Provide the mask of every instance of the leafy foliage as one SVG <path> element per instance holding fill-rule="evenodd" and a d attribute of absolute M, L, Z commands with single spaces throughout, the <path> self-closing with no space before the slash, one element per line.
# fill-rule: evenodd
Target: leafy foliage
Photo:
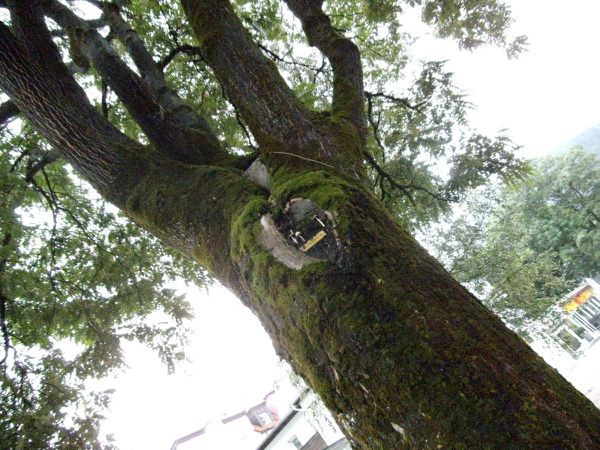
<path fill-rule="evenodd" d="M 111 374 L 123 364 L 121 346 L 124 339 L 137 339 L 156 349 L 170 369 L 183 357 L 181 342 L 185 340 L 184 321 L 190 316 L 188 304 L 165 285 L 177 277 L 200 285 L 208 281 L 205 274 L 178 255 L 167 250 L 100 200 L 25 123 L 17 123 L 0 131 L 0 280 L 2 337 L 4 341 L 0 409 L 0 448 L 96 448 L 101 445 L 96 432 L 109 393 L 86 394 L 86 380 Z M 364 0 L 353 2 L 330 0 L 324 5 L 336 28 L 356 42 L 362 54 L 370 130 L 365 157 L 372 173 L 373 188 L 406 226 L 417 229 L 438 219 L 468 192 L 494 178 L 511 182 L 527 172 L 527 165 L 513 156 L 514 146 L 503 133 L 491 139 L 468 128 L 467 119 L 470 107 L 464 93 L 453 84 L 452 76 L 440 61 L 418 61 L 409 48 L 415 38 L 403 30 L 404 11 L 417 8 L 423 20 L 434 27 L 439 37 L 456 39 L 462 48 L 471 49 L 484 44 L 501 45 L 513 56 L 525 46 L 522 36 L 511 41 L 505 36 L 511 21 L 509 9 L 497 0 L 457 1 L 425 0 Z M 199 111 L 231 153 L 252 153 L 256 144 L 223 88 L 203 59 L 177 1 L 120 1 L 124 15 L 164 70 L 167 81 L 187 103 Z M 304 32 L 281 1 L 233 1 L 242 22 L 306 106 L 328 114 L 333 73 L 325 57 L 306 44 Z M 76 76 L 110 120 L 128 135 L 145 142 L 142 131 L 92 68 Z M 69 36 L 53 25 L 57 43 L 68 60 Z M 84 15 L 84 2 L 68 2 L 73 11 Z M 126 50 L 115 40 L 111 43 L 121 55 Z"/>
<path fill-rule="evenodd" d="M 409 228 L 417 229 L 439 218 L 470 189 L 484 184 L 495 177 L 506 181 L 522 177 L 527 171 L 527 165 L 513 155 L 516 147 L 502 130 L 493 139 L 468 128 L 468 117 L 471 107 L 464 92 L 454 85 L 452 75 L 441 61 L 420 61 L 410 51 L 415 37 L 403 30 L 404 9 L 421 8 L 423 20 L 434 27 L 440 37 L 457 39 L 461 47 L 470 49 L 489 44 L 501 46 L 515 54 L 525 47 L 524 37 L 510 43 L 505 35 L 511 23 L 509 8 L 494 0 L 470 2 L 409 1 L 405 3 L 379 0 L 354 2 L 330 1 L 324 5 L 335 27 L 354 40 L 361 52 L 371 134 L 367 143 L 366 161 L 371 165 L 374 188 L 386 203 Z M 194 48 L 195 43 L 181 12 L 179 2 L 151 2 L 131 1 L 127 12 L 132 25 L 156 53 L 156 59 L 164 61 L 171 54 L 177 54 L 166 67 L 167 78 L 186 101 L 199 109 L 228 148 L 238 153 L 253 151 L 254 142 L 242 120 L 227 99 L 227 93 L 204 62 L 201 53 L 177 50 Z M 330 108 L 332 73 L 329 63 L 317 50 L 308 46 L 301 26 L 280 1 L 247 2 L 241 0 L 233 3 L 243 23 L 301 100 L 310 108 L 326 111 Z M 117 100 L 114 111 L 123 111 Z"/>
<path fill-rule="evenodd" d="M 86 394 L 86 380 L 110 375 L 123 365 L 122 340 L 137 340 L 155 348 L 170 370 L 183 358 L 182 345 L 186 338 L 185 321 L 190 318 L 190 305 L 165 284 L 178 277 L 198 284 L 206 283 L 206 276 L 181 257 L 166 250 L 147 234 L 117 214 L 113 208 L 103 202 L 60 161 L 51 162 L 56 155 L 24 124 L 17 135 L 6 129 L 1 140 L 0 165 L 0 235 L 2 239 L 0 258 L 0 291 L 3 346 L 0 411 L 0 448 L 95 448 L 99 421 L 109 393 Z"/>
<path fill-rule="evenodd" d="M 585 277 L 594 276 L 600 271 L 600 259 L 597 250 L 600 239 L 600 189 L 597 181 L 600 176 L 600 160 L 597 155 L 586 152 L 580 148 L 574 148 L 562 156 L 545 158 L 536 162 L 533 174 L 516 187 L 494 187 L 479 191 L 463 204 L 463 213 L 446 229 L 438 229 L 437 237 L 429 236 L 428 241 L 455 277 L 469 286 L 495 311 L 520 332 L 525 332 L 526 324 L 546 317 L 562 296 Z"/>

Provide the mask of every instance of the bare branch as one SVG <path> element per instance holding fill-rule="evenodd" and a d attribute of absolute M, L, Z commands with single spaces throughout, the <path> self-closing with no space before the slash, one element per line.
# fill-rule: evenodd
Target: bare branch
<path fill-rule="evenodd" d="M 310 45 L 319 49 L 328 59 L 332 67 L 334 76 L 333 87 L 332 110 L 333 114 L 345 117 L 355 126 L 362 139 L 366 139 L 366 124 L 364 110 L 364 96 L 363 75 L 359 51 L 356 45 L 332 26 L 330 19 L 322 10 L 323 0 L 284 0 L 291 10 L 300 20 Z"/>
<path fill-rule="evenodd" d="M 411 104 L 408 99 L 404 98 L 397 97 L 392 95 L 381 92 L 373 93 L 365 90 L 365 95 L 368 101 L 374 98 L 383 98 L 403 107 L 417 112 L 421 112 L 421 107 L 425 105 L 426 101 L 419 103 L 415 105 Z"/>
<path fill-rule="evenodd" d="M 371 96 L 367 95 L 366 97 L 368 102 L 367 115 L 369 123 L 373 131 L 373 135 L 380 150 L 383 158 L 385 158 L 386 154 L 386 150 L 381 139 L 379 135 L 379 127 L 378 122 L 375 122 L 373 115 L 373 102 Z"/>
<path fill-rule="evenodd" d="M 272 59 L 275 61 L 278 61 L 284 64 L 289 65 L 303 67 L 317 73 L 323 72 L 324 67 L 323 65 L 319 67 L 292 60 L 287 60 L 278 54 L 262 44 L 257 43 L 258 47 Z"/>
<path fill-rule="evenodd" d="M 4 350 L 4 356 L 0 361 L 0 365 L 4 364 L 8 358 L 9 352 L 12 347 L 8 326 L 7 315 L 7 309 L 8 299 L 0 288 L 0 329 L 2 333 L 3 342 Z M 10 237 L 10 234 L 6 235 Z"/>
<path fill-rule="evenodd" d="M 0 361 L 0 365 L 3 365 L 6 361 L 8 357 L 9 351 L 12 347 L 10 337 L 10 333 L 8 328 L 7 313 L 7 309 L 8 299 L 2 289 L 3 283 L 1 283 L 3 277 L 6 269 L 7 257 L 3 257 L 0 261 L 0 329 L 2 333 L 4 348 L 4 357 Z M 2 250 L 10 245 L 12 238 L 12 234 L 8 231 L 6 231 L 2 241 Z M 3 256 L 6 252 L 2 251 Z"/>
<path fill-rule="evenodd" d="M 390 195 L 385 192 L 385 187 L 383 183 L 387 181 L 392 188 L 400 191 L 407 197 L 413 206 L 417 206 L 412 194 L 412 192 L 417 191 L 423 192 L 439 201 L 448 201 L 448 198 L 442 195 L 437 194 L 422 186 L 413 183 L 407 184 L 400 184 L 395 178 L 379 165 L 373 156 L 369 152 L 364 151 L 364 157 L 372 168 L 376 171 L 378 184 L 382 192 L 382 196 Z"/>
<path fill-rule="evenodd" d="M 163 71 L 167 66 L 178 54 L 182 53 L 199 57 L 202 57 L 202 55 L 200 47 L 189 45 L 179 45 L 171 50 L 159 63 L 158 61 L 158 67 Z"/>

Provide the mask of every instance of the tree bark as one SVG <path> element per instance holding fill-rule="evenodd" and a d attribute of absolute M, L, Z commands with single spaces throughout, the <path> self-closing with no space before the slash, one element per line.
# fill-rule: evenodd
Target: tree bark
<path fill-rule="evenodd" d="M 271 106 L 288 93 L 283 86 L 276 95 L 264 99 L 239 87 L 252 82 L 272 69 L 262 64 L 247 68 L 231 80 L 230 95 L 239 96 L 242 114 L 258 113 L 252 125 L 263 148 L 261 159 L 270 177 L 259 186 L 237 168 L 189 165 L 131 141 L 98 115 L 56 57 L 43 66 L 24 50 L 25 41 L 0 24 L 0 85 L 35 126 L 77 169 L 134 220 L 167 243 L 196 259 L 255 312 L 271 337 L 278 351 L 321 397 L 355 447 L 362 449 L 431 448 L 523 448 L 600 449 L 600 412 L 448 274 L 394 220 L 364 184 L 364 168 L 360 168 L 361 133 L 354 129 L 363 122 L 360 118 L 324 121 L 292 102 L 282 110 L 285 122 Z M 184 1 L 202 34 L 209 28 L 204 18 L 214 16 L 232 28 L 217 27 L 222 36 L 250 45 L 238 22 L 223 19 L 233 14 L 226 1 Z M 213 50 L 215 72 L 230 73 L 228 57 L 260 58 L 251 51 L 244 54 L 229 47 L 220 54 Z M 206 36 L 202 45 L 218 45 L 213 34 Z M 22 18 L 24 34 L 32 31 L 25 13 Z M 51 54 L 42 41 L 36 51 Z M 356 105 L 351 101 L 351 116 L 357 114 Z M 298 123 L 287 123 L 298 114 Z M 253 109 L 257 100 L 263 109 Z"/>
<path fill-rule="evenodd" d="M 203 226 L 214 229 L 216 220 L 222 228 L 220 235 L 198 240 L 191 253 L 257 314 L 272 339 L 279 355 L 318 393 L 357 449 L 428 448 L 533 448 L 596 449 L 600 444 L 600 412 L 519 338 L 457 282 L 410 237 L 382 207 L 377 199 L 357 183 L 341 179 L 324 170 L 302 169 L 270 160 L 272 171 L 270 199 L 262 192 L 243 189 L 234 195 L 225 194 L 231 189 L 215 184 L 213 199 L 217 211 L 239 198 L 237 205 L 230 207 L 224 217 L 207 217 Z M 172 186 L 170 181 L 156 182 L 140 191 L 136 209 L 129 212 L 157 234 L 175 235 L 177 226 L 164 219 L 193 215 L 198 208 L 210 205 L 192 185 Z M 318 207 L 309 214 L 326 211 L 333 220 L 326 223 L 326 232 L 333 235 L 326 252 L 318 253 L 320 243 L 313 248 L 317 256 L 301 252 L 288 237 L 290 230 L 302 230 L 304 225 L 293 222 L 291 207 L 299 199 L 309 199 Z M 171 199 L 186 194 L 188 203 L 161 210 L 162 221 L 152 222 L 159 198 Z"/>

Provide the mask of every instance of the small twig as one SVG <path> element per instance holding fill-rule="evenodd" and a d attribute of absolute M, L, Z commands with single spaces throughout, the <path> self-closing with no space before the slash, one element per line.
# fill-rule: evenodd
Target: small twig
<path fill-rule="evenodd" d="M 369 100 L 372 98 L 383 98 L 397 104 L 409 109 L 417 112 L 421 112 L 420 108 L 426 104 L 426 101 L 423 101 L 415 105 L 411 104 L 406 98 L 402 98 L 381 92 L 373 93 L 365 90 L 365 97 Z"/>
<path fill-rule="evenodd" d="M 252 149 L 257 150 L 257 148 L 253 143 L 250 133 L 247 128 L 243 122 L 240 114 L 237 108 L 234 108 L 236 120 L 241 128 L 248 141 L 249 145 Z"/>
<path fill-rule="evenodd" d="M 335 167 L 329 164 L 316 160 L 308 158 L 292 153 L 287 152 L 283 152 L 277 151 L 279 152 L 270 152 L 273 154 L 281 154 L 289 156 L 296 157 L 296 158 L 308 161 L 326 166 L 336 170 Z"/>
<path fill-rule="evenodd" d="M 7 305 L 8 299 L 0 288 L 0 330 L 1 328 L 4 344 L 4 357 L 0 361 L 0 365 L 4 365 L 8 357 L 9 352 L 12 347 L 10 339 L 10 333 L 8 329 L 7 314 Z M 7 247 L 10 243 L 13 235 L 9 232 L 6 232 L 2 242 L 2 247 Z M 5 272 L 7 262 L 7 258 L 5 256 L 0 262 L 0 280 Z"/>
<path fill-rule="evenodd" d="M 320 68 L 312 65 L 296 61 L 291 61 L 287 60 L 265 46 L 257 42 L 257 46 L 273 59 L 287 65 L 294 65 L 306 68 L 317 73 L 318 74 L 323 70 L 326 65 L 325 60 Z"/>
<path fill-rule="evenodd" d="M 194 56 L 196 56 L 203 60 L 202 51 L 200 47 L 189 45 L 180 45 L 175 47 L 162 59 L 157 64 L 160 70 L 164 70 L 166 67 L 178 54 L 183 53 Z"/>
<path fill-rule="evenodd" d="M 383 183 L 385 179 L 390 185 L 390 186 L 403 192 L 409 199 L 413 206 L 417 206 L 411 194 L 411 191 L 421 191 L 429 195 L 439 201 L 448 201 L 448 198 L 435 193 L 424 187 L 414 184 L 401 184 L 395 180 L 393 176 L 384 170 L 377 162 L 371 154 L 364 150 L 363 154 L 368 162 L 377 173 L 379 181 L 379 186 L 383 193 L 384 189 Z M 389 192 L 385 194 L 389 196 Z"/>
<path fill-rule="evenodd" d="M 367 115 L 368 120 L 370 125 L 373 130 L 373 134 L 377 144 L 382 153 L 382 157 L 385 161 L 386 150 L 381 139 L 379 135 L 379 121 L 375 122 L 373 118 L 373 104 L 372 97 L 367 95 L 366 97 L 368 106 Z"/>

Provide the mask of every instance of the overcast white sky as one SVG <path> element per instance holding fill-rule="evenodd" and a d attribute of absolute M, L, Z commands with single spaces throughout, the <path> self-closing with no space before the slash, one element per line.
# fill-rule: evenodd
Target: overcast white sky
<path fill-rule="evenodd" d="M 473 53 L 452 51 L 456 47 L 450 42 L 440 42 L 432 54 L 441 59 L 449 58 L 448 67 L 455 72 L 457 84 L 466 89 L 477 108 L 471 119 L 471 123 L 487 133 L 493 133 L 500 128 L 507 128 L 516 143 L 523 145 L 523 154 L 530 157 L 544 154 L 593 125 L 600 123 L 598 77 L 600 65 L 597 56 L 600 43 L 600 28 L 598 22 L 600 15 L 600 0 L 509 0 L 515 20 L 514 28 L 515 34 L 526 34 L 529 38 L 529 51 L 516 60 L 507 61 L 502 50 L 492 48 L 480 49 Z"/>
<path fill-rule="evenodd" d="M 600 91 L 597 87 L 600 64 L 597 56 L 600 39 L 600 0 L 510 0 L 516 22 L 514 29 L 517 34 L 528 34 L 530 43 L 529 51 L 516 60 L 508 61 L 500 49 L 484 49 L 471 53 L 457 53 L 455 43 L 433 43 L 425 38 L 420 48 L 436 58 L 449 60 L 449 67 L 456 73 L 456 83 L 465 89 L 477 107 L 470 120 L 481 131 L 492 134 L 505 127 L 516 142 L 524 145 L 523 154 L 527 156 L 540 156 L 600 121 Z M 223 288 L 214 287 L 208 295 L 193 291 L 188 294 L 197 307 L 196 336 L 189 352 L 191 361 L 175 375 L 166 376 L 166 370 L 140 347 L 133 348 L 127 353 L 130 370 L 120 378 L 104 432 L 113 432 L 122 450 L 153 449 L 168 449 L 174 439 L 202 427 L 207 420 L 219 418 L 225 413 L 234 413 L 260 400 L 272 387 L 277 372 L 277 361 L 271 345 L 256 318 Z"/>

